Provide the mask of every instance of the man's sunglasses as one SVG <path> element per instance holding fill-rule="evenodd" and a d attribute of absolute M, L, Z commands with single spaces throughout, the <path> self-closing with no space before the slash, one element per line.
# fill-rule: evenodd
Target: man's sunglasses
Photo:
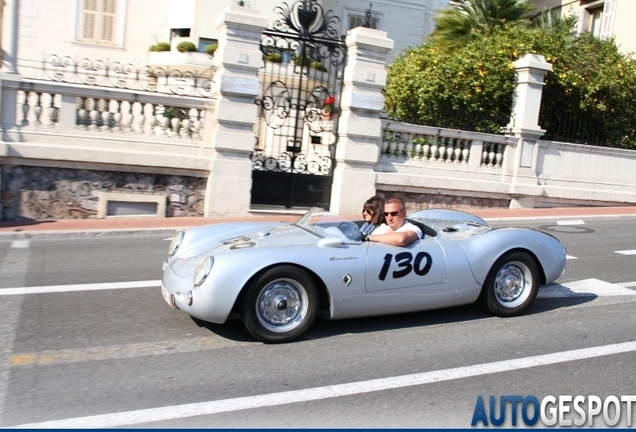
<path fill-rule="evenodd" d="M 402 213 L 403 210 L 401 210 L 399 211 L 385 212 L 384 215 L 386 217 L 390 216 L 394 217 L 399 214 Z"/>

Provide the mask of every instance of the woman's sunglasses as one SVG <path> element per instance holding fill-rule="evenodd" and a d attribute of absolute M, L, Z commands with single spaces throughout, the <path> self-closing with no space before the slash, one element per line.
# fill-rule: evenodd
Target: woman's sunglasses
<path fill-rule="evenodd" d="M 372 215 L 375 213 L 371 210 L 365 209 L 363 209 L 363 214 L 366 213 Z"/>

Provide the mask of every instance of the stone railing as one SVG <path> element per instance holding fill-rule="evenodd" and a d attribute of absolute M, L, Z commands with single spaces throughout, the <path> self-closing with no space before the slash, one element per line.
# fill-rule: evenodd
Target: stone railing
<path fill-rule="evenodd" d="M 16 112 L 15 125 L 22 129 L 44 127 L 60 129 L 80 129 L 88 131 L 115 132 L 126 134 L 145 134 L 184 139 L 201 140 L 202 130 L 209 101 L 198 98 L 179 97 L 130 91 L 39 81 L 3 81 L 3 91 L 14 91 L 16 104 L 15 108 L 3 104 L 3 111 L 7 110 Z M 5 128 L 11 124 L 4 124 Z"/>
<path fill-rule="evenodd" d="M 383 164 L 395 160 L 403 162 L 408 161 L 417 164 L 425 164 L 434 163 L 477 168 L 490 168 L 501 169 L 504 163 L 504 155 L 507 146 L 516 144 L 517 140 L 511 137 L 499 135 L 487 134 L 390 122 L 386 122 L 383 126 L 380 157 Z"/>
<path fill-rule="evenodd" d="M 538 140 L 536 148 L 527 149 L 527 144 L 517 136 L 487 134 L 398 123 L 388 121 L 383 123 L 381 139 L 379 143 L 379 158 L 375 168 L 378 192 L 397 193 L 404 197 L 410 209 L 433 207 L 473 208 L 488 206 L 508 207 L 512 201 L 523 206 L 588 205 L 636 204 L 636 172 L 633 168 L 636 161 L 636 151 Z"/>
<path fill-rule="evenodd" d="M 375 169 L 377 176 L 376 189 L 381 192 L 402 194 L 411 209 L 439 206 L 465 207 L 508 206 L 509 200 L 502 199 L 502 194 L 508 194 L 512 183 L 511 176 L 515 150 L 519 141 L 516 137 L 446 129 L 384 121 L 382 127 L 382 137 L 379 143 L 380 153 Z"/>
<path fill-rule="evenodd" d="M 3 217 L 10 219 L 28 218 L 33 219 L 94 217 L 104 213 L 110 199 L 134 206 L 157 204 L 156 214 L 172 216 L 201 215 L 212 149 L 206 132 L 206 121 L 210 120 L 215 100 L 83 85 L 20 79 L 4 75 L 2 82 L 2 141 L 0 145 L 3 179 Z"/>

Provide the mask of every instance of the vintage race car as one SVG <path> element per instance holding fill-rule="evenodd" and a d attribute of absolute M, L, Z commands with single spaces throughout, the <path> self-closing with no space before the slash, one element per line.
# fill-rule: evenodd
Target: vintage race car
<path fill-rule="evenodd" d="M 319 315 L 327 320 L 421 311 L 467 304 L 478 301 L 497 316 L 513 316 L 523 313 L 534 301 L 540 284 L 550 283 L 562 275 L 566 261 L 565 249 L 556 238 L 536 230 L 517 228 L 493 228 L 482 219 L 468 213 L 451 210 L 422 210 L 409 215 L 409 220 L 421 228 L 425 237 L 405 247 L 361 241 L 358 223 L 314 207 L 295 223 L 267 222 L 239 222 L 215 224 L 185 230 L 175 236 L 169 247 L 169 258 L 163 264 L 162 293 L 168 304 L 196 318 L 213 323 L 224 323 L 232 312 L 237 312 L 249 332 L 256 338 L 267 343 L 287 342 L 298 338 L 310 328 Z"/>

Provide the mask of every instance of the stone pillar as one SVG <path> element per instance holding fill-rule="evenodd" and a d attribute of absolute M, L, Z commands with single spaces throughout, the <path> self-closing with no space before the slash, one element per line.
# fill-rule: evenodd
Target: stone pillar
<path fill-rule="evenodd" d="M 336 150 L 336 158 L 330 207 L 331 211 L 343 214 L 359 214 L 364 201 L 376 193 L 376 175 L 373 167 L 378 163 L 382 130 L 382 122 L 379 115 L 384 105 L 384 99 L 381 93 L 385 86 L 387 74 L 386 65 L 388 52 L 393 48 L 394 42 L 387 38 L 386 32 L 362 27 L 350 30 L 347 36 L 348 56 L 344 76 L 340 118 L 338 124 L 339 139 Z"/>
<path fill-rule="evenodd" d="M 219 38 L 219 47 L 215 53 L 215 62 L 218 68 L 213 79 L 218 89 L 212 116 L 206 119 L 206 130 L 210 131 L 209 144 L 214 151 L 210 164 L 210 174 L 207 182 L 204 215 L 208 217 L 221 216 L 245 216 L 249 213 L 250 201 L 252 167 L 250 155 L 254 148 L 255 139 L 253 129 L 257 116 L 257 108 L 254 101 L 260 90 L 260 85 L 257 73 L 262 64 L 262 54 L 259 48 L 261 35 L 267 24 L 267 20 L 260 15 L 260 11 L 234 6 L 229 6 L 216 21 Z"/>
<path fill-rule="evenodd" d="M 514 63 L 517 74 L 517 84 L 513 101 L 512 117 L 509 126 L 512 135 L 518 138 L 518 143 L 513 154 L 507 155 L 512 157 L 505 168 L 512 176 L 511 189 L 511 208 L 528 207 L 534 207 L 534 200 L 531 196 L 541 196 L 543 192 L 537 181 L 537 159 L 539 147 L 539 139 L 545 132 L 538 124 L 545 75 L 552 69 L 552 65 L 546 62 L 544 56 L 533 54 L 526 54 Z"/>
<path fill-rule="evenodd" d="M 1 36 L 2 58 L 2 65 L 1 72 L 8 73 L 17 73 L 17 60 L 18 38 L 18 22 L 19 0 L 0 0 L 0 5 L 2 5 L 2 14 L 0 22 L 2 26 Z"/>

